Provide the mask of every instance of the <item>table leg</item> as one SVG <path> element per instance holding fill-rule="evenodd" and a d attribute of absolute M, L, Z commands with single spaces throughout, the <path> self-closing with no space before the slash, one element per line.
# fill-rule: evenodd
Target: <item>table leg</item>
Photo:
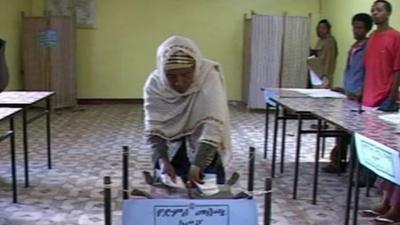
<path fill-rule="evenodd" d="M 284 173 L 284 167 L 285 153 L 286 131 L 286 124 L 287 120 L 284 118 L 283 117 L 282 126 L 282 131 L 281 148 L 281 154 L 280 171 L 282 173 Z M 285 117 L 285 114 L 282 116 Z"/>
<path fill-rule="evenodd" d="M 27 119 L 27 110 L 28 110 L 25 106 L 22 111 L 23 117 L 22 115 L 22 120 L 23 138 L 23 145 L 24 163 L 25 182 L 25 187 L 29 187 L 29 165 L 28 146 L 28 139 L 27 128 L 28 124 Z"/>
<path fill-rule="evenodd" d="M 12 116 L 9 121 L 9 128 L 11 132 L 10 137 L 10 141 L 11 159 L 11 163 L 12 181 L 13 199 L 13 203 L 17 203 L 17 178 L 16 171 L 15 147 L 15 136 L 14 119 Z"/>
<path fill-rule="evenodd" d="M 317 137 L 316 144 L 315 163 L 314 170 L 314 174 L 313 191 L 312 204 L 316 204 L 317 198 L 318 179 L 319 173 L 319 163 L 321 144 L 321 125 L 322 127 L 321 119 L 318 119 L 318 125 L 316 139 Z"/>
<path fill-rule="evenodd" d="M 351 206 L 352 192 L 352 183 L 354 175 L 355 159 L 356 155 L 355 157 L 356 152 L 355 150 L 354 135 L 351 143 L 350 158 L 349 173 L 348 186 L 346 203 L 345 216 L 344 225 L 349 225 L 350 215 Z"/>
<path fill-rule="evenodd" d="M 298 120 L 297 139 L 296 146 L 295 163 L 294 174 L 293 193 L 293 199 L 297 199 L 297 190 L 299 171 L 299 162 L 300 158 L 301 140 L 302 122 L 302 116 L 300 113 L 296 116 L 298 116 Z"/>
<path fill-rule="evenodd" d="M 47 98 L 46 101 L 46 123 L 47 147 L 48 168 L 48 169 L 52 169 L 52 165 L 51 148 L 51 130 L 50 121 L 51 113 L 50 98 Z"/>
<path fill-rule="evenodd" d="M 269 118 L 270 106 L 267 102 L 266 104 L 265 119 L 265 128 L 264 145 L 264 159 L 268 158 L 268 154 L 267 156 L 268 150 L 268 140 L 269 124 Z"/>
<path fill-rule="evenodd" d="M 279 114 L 279 105 L 276 105 L 275 110 L 275 118 L 274 125 L 273 142 L 273 146 L 272 159 L 271 176 L 273 179 L 275 176 L 275 166 L 276 158 L 277 144 L 278 128 L 279 118 L 278 120 Z"/>
<path fill-rule="evenodd" d="M 359 198 L 359 193 L 360 191 L 359 186 L 360 168 L 360 164 L 357 158 L 355 162 L 356 164 L 356 169 L 355 167 L 356 172 L 355 183 L 355 194 L 354 192 L 355 198 L 354 202 L 353 217 L 353 225 L 357 225 L 358 214 Z"/>

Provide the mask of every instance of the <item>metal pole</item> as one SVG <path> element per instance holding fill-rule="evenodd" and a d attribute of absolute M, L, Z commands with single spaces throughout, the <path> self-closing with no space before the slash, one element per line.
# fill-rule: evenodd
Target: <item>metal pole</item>
<path fill-rule="evenodd" d="M 24 107 L 22 112 L 23 116 L 22 120 L 23 132 L 23 145 L 24 163 L 25 182 L 25 187 L 29 187 L 29 161 L 28 150 L 27 125 L 27 109 L 28 108 Z"/>
<path fill-rule="evenodd" d="M 254 147 L 250 147 L 249 150 L 249 163 L 248 170 L 249 168 L 248 174 L 249 172 L 248 183 L 248 191 L 253 191 L 254 189 L 254 176 L 255 158 L 255 149 Z"/>
<path fill-rule="evenodd" d="M 355 186 L 355 194 L 354 192 L 355 198 L 354 202 L 353 217 L 353 225 L 357 225 L 358 214 L 359 198 L 359 194 L 360 190 L 359 188 L 360 170 L 360 164 L 357 158 L 355 167 L 356 165 L 355 171 L 356 169 Z"/>
<path fill-rule="evenodd" d="M 272 157 L 272 161 L 271 166 L 272 164 L 271 171 L 271 177 L 274 178 L 275 176 L 275 164 L 276 160 L 277 144 L 278 129 L 279 117 L 279 106 L 280 105 L 276 104 L 275 111 L 274 132 L 273 135 L 273 148 Z"/>
<path fill-rule="evenodd" d="M 16 159 L 15 154 L 15 134 L 14 123 L 14 119 L 12 116 L 9 121 L 9 128 L 11 133 L 10 136 L 10 141 L 11 159 L 11 163 L 12 181 L 13 199 L 13 203 L 17 203 L 17 182 L 16 167 L 15 163 Z"/>
<path fill-rule="evenodd" d="M 127 146 L 123 146 L 123 172 L 122 170 L 123 178 L 123 200 L 125 200 L 129 198 L 129 147 Z"/>
<path fill-rule="evenodd" d="M 105 225 L 112 225 L 112 215 L 111 211 L 112 207 L 111 202 L 111 179 L 109 176 L 105 176 L 107 177 L 104 177 L 104 211 Z"/>
<path fill-rule="evenodd" d="M 284 173 L 284 168 L 285 152 L 286 133 L 286 121 L 287 123 L 285 116 L 285 110 L 283 113 L 282 130 L 281 148 L 281 156 L 280 169 L 280 173 Z"/>
<path fill-rule="evenodd" d="M 265 128 L 264 145 L 264 159 L 268 158 L 268 142 L 269 123 L 268 125 L 269 121 L 269 115 L 270 107 L 269 103 L 266 103 L 265 121 Z"/>
<path fill-rule="evenodd" d="M 272 182 L 271 178 L 267 178 L 265 181 L 265 190 L 266 192 L 264 196 L 264 225 L 270 225 L 271 219 L 271 214 L 272 196 L 272 192 L 271 194 L 272 188 Z"/>
<path fill-rule="evenodd" d="M 298 115 L 297 113 L 298 119 L 297 140 L 296 145 L 295 166 L 294 174 L 293 191 L 293 199 L 297 199 L 297 191 L 299 172 L 299 164 L 300 158 L 301 140 L 302 122 L 302 116 L 300 112 Z"/>
<path fill-rule="evenodd" d="M 52 169 L 52 165 L 51 148 L 51 125 L 50 127 L 51 111 L 50 98 L 47 98 L 46 101 L 46 123 L 47 141 L 47 151 L 48 165 L 48 169 Z"/>
<path fill-rule="evenodd" d="M 319 172 L 319 164 L 321 139 L 321 125 L 322 127 L 321 119 L 318 119 L 317 137 L 316 144 L 315 162 L 314 171 L 313 193 L 312 200 L 312 204 L 316 205 L 317 197 L 318 180 Z"/>
<path fill-rule="evenodd" d="M 354 134 L 352 140 L 351 144 L 350 162 L 350 167 L 348 184 L 347 197 L 346 201 L 345 216 L 344 225 L 349 225 L 350 215 L 351 208 L 352 190 L 352 185 L 354 174 L 356 159 L 356 153 L 354 139 Z"/>

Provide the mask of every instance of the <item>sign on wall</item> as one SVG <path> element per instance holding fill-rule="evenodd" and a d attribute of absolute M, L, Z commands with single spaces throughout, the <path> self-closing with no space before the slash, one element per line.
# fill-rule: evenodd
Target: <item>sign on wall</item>
<path fill-rule="evenodd" d="M 51 29 L 47 29 L 47 30 L 40 31 L 38 34 L 38 43 L 39 47 L 44 48 L 56 48 L 58 44 L 58 35 L 56 30 Z"/>

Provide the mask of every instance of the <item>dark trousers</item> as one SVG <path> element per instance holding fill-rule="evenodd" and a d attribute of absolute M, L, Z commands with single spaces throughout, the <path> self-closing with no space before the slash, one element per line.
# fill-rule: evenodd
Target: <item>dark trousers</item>
<path fill-rule="evenodd" d="M 187 175 L 190 169 L 191 165 L 191 164 L 187 156 L 187 151 L 186 146 L 184 140 L 183 142 L 171 161 L 171 164 L 174 168 L 177 175 L 182 177 L 184 181 L 185 183 L 186 181 Z M 216 174 L 217 180 L 217 184 L 225 184 L 225 172 L 220 157 L 218 153 L 216 153 L 213 160 L 209 166 L 203 171 L 203 173 Z M 157 162 L 156 168 L 160 168 L 159 167 Z"/>

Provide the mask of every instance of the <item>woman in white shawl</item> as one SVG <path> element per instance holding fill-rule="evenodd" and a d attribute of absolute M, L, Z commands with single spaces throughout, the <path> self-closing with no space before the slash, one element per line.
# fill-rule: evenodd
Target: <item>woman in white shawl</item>
<path fill-rule="evenodd" d="M 144 88 L 145 126 L 146 136 L 153 152 L 153 159 L 156 169 L 160 169 L 162 174 L 167 174 L 175 183 L 177 175 L 182 177 L 184 181 L 193 184 L 200 183 L 205 172 L 216 174 L 218 184 L 225 183 L 224 165 L 228 163 L 231 153 L 229 117 L 223 77 L 219 64 L 203 58 L 198 48 L 192 40 L 179 36 L 172 36 L 166 40 L 157 49 L 157 69 L 151 73 Z"/>

